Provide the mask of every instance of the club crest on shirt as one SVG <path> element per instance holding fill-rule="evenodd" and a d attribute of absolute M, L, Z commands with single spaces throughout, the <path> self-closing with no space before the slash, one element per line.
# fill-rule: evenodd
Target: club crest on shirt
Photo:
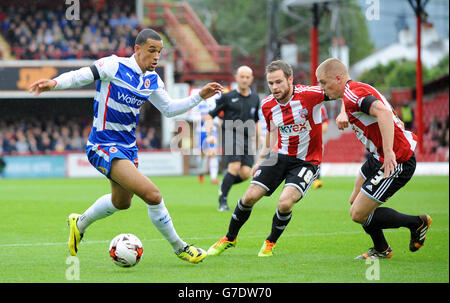
<path fill-rule="evenodd" d="M 144 83 L 144 86 L 147 90 L 149 88 L 151 83 L 150 79 L 147 78 Z"/>
<path fill-rule="evenodd" d="M 304 109 L 301 109 L 299 113 L 301 118 L 307 118 L 308 116 L 308 109 L 306 108 L 302 108 Z"/>
<path fill-rule="evenodd" d="M 109 149 L 109 153 L 116 153 L 118 151 L 116 147 L 112 146 L 114 147 L 110 147 Z"/>

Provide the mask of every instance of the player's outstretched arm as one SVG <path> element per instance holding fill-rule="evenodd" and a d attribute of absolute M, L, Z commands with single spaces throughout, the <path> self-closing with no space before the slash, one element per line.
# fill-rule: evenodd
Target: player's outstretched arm
<path fill-rule="evenodd" d="M 151 94 L 149 99 L 154 106 L 166 117 L 173 117 L 181 114 L 186 112 L 198 104 L 203 100 L 213 96 L 217 93 L 221 92 L 223 88 L 220 84 L 216 83 L 209 83 L 203 87 L 199 93 L 182 99 L 174 99 L 170 98 L 166 91 L 163 87 L 157 89 Z"/>
<path fill-rule="evenodd" d="M 34 92 L 34 96 L 38 96 L 40 93 L 51 90 L 61 90 L 70 88 L 79 87 L 92 83 L 95 79 L 94 78 L 93 70 L 89 67 L 82 67 L 82 68 L 68 72 L 64 73 L 60 75 L 54 79 L 42 79 L 37 81 L 30 85 L 29 90 L 30 94 Z"/>
<path fill-rule="evenodd" d="M 41 79 L 31 84 L 28 90 L 30 93 L 34 93 L 35 98 L 36 97 L 41 93 L 45 91 L 49 91 L 53 89 L 56 85 L 57 84 L 55 80 L 49 79 Z"/>
<path fill-rule="evenodd" d="M 223 87 L 219 83 L 213 82 L 206 84 L 200 91 L 199 93 L 202 98 L 203 99 L 207 99 L 213 96 L 218 93 L 220 93 L 223 91 Z"/>

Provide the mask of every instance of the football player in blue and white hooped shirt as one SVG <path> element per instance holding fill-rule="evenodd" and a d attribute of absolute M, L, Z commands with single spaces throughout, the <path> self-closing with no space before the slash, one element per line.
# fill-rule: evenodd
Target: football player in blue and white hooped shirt
<path fill-rule="evenodd" d="M 134 193 L 147 203 L 150 220 L 172 246 L 178 257 L 192 263 L 201 262 L 206 256 L 206 251 L 187 244 L 180 238 L 175 230 L 169 213 L 165 206 L 160 190 L 137 169 L 138 163 L 135 130 L 138 123 L 140 106 L 148 100 L 167 117 L 176 116 L 189 110 L 202 101 L 222 91 L 223 87 L 217 83 L 208 83 L 195 95 L 179 100 L 171 100 L 164 88 L 164 84 L 155 71 L 163 46 L 163 42 L 159 34 L 151 29 L 144 29 L 137 35 L 133 56 L 126 58 L 112 56 L 99 59 L 93 65 L 59 75 L 54 79 L 42 79 L 32 84 L 28 90 L 36 96 L 45 91 L 66 89 L 83 86 L 96 81 L 97 85 L 94 103 L 94 115 L 93 126 L 87 143 L 86 152 L 90 163 L 111 181 L 111 193 L 101 197 L 82 214 L 70 214 L 69 219 L 69 252 L 76 256 L 79 243 L 87 227 L 96 220 L 106 217 L 120 210 L 129 208 Z"/>

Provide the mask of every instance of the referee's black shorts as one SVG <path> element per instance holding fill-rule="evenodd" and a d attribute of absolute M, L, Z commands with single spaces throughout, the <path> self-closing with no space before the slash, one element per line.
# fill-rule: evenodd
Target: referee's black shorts
<path fill-rule="evenodd" d="M 387 178 L 384 178 L 384 172 L 381 168 L 383 164 L 377 160 L 370 154 L 369 154 L 366 162 L 361 166 L 360 173 L 365 180 L 361 188 L 362 192 L 375 201 L 379 203 L 384 203 L 396 192 L 405 185 L 406 185 L 413 175 L 416 167 L 416 159 L 414 153 L 409 160 L 403 163 L 398 163 L 394 173 Z"/>
<path fill-rule="evenodd" d="M 228 139 L 226 141 L 225 137 L 222 139 L 223 153 L 224 158 L 227 165 L 233 162 L 240 162 L 241 166 L 245 166 L 252 167 L 254 163 L 254 159 L 256 154 L 256 150 L 254 148 L 252 143 L 247 136 L 242 135 L 242 137 L 238 140 L 236 133 L 230 132 L 225 133 Z"/>
<path fill-rule="evenodd" d="M 251 182 L 251 183 L 260 185 L 262 187 L 267 190 L 266 196 L 270 196 L 278 187 L 285 180 L 285 186 L 294 186 L 302 193 L 302 197 L 304 197 L 309 188 L 317 177 L 320 169 L 320 167 L 306 161 L 299 159 L 294 156 L 290 156 L 277 153 L 271 152 L 262 162 L 258 169 L 255 173 Z"/>
<path fill-rule="evenodd" d="M 239 147 L 235 145 L 233 148 L 233 152 L 230 154 L 226 154 L 224 155 L 227 166 L 229 163 L 236 162 L 240 162 L 241 166 L 245 166 L 252 167 L 254 163 L 254 159 L 255 157 L 254 153 L 249 150 L 248 144 L 244 144 Z"/>

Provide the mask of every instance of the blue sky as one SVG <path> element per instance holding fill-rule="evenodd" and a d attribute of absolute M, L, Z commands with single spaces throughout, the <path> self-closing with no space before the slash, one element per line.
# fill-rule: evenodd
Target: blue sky
<path fill-rule="evenodd" d="M 397 41 L 397 28 L 396 24 L 401 23 L 406 23 L 415 34 L 416 22 L 414 11 L 407 0 L 358 0 L 359 3 L 364 14 L 375 1 L 379 1 L 380 12 L 380 16 L 379 20 L 368 20 L 367 23 L 371 37 L 377 49 Z M 442 38 L 449 36 L 449 0 L 429 0 L 424 10 L 428 13 L 428 20 L 433 23 Z"/>

